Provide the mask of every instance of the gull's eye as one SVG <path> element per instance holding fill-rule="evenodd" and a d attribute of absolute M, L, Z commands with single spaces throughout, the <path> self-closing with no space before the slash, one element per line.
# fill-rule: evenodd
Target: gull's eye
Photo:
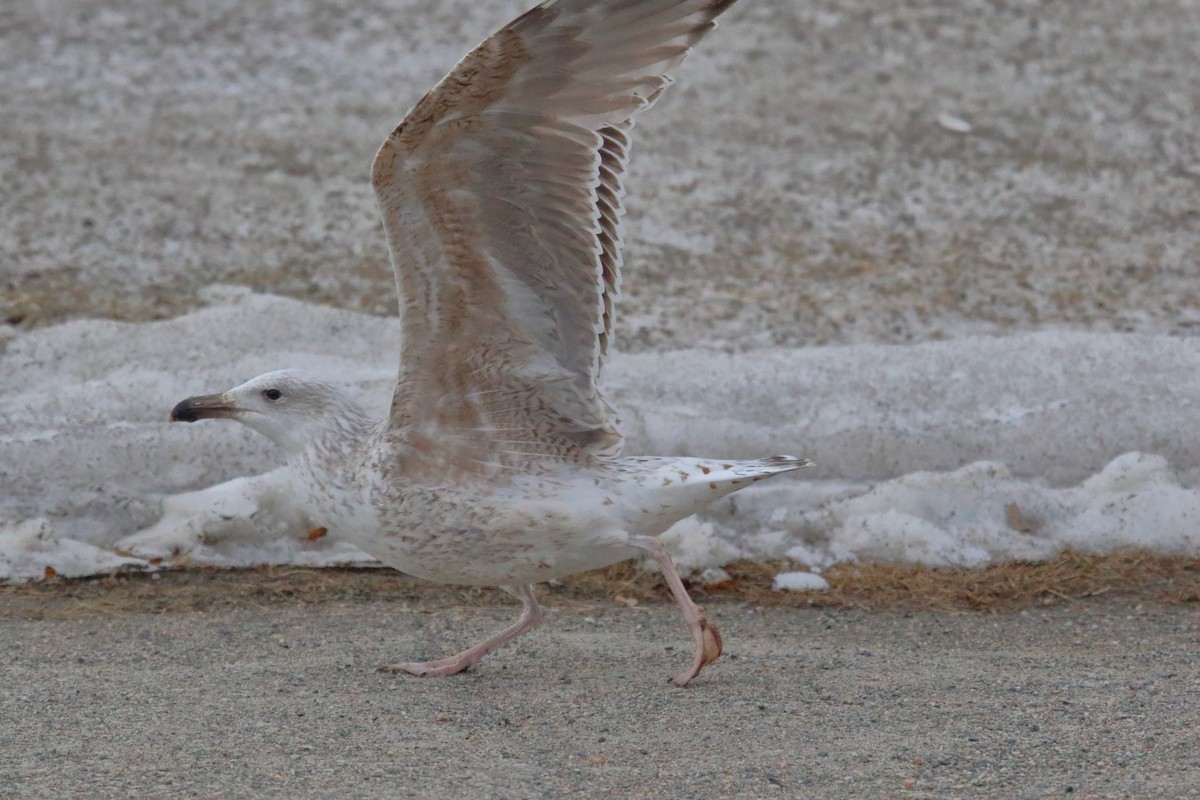
<path fill-rule="evenodd" d="M 282 393 L 279 389 L 273 388 L 262 391 L 263 397 L 270 401 L 274 401 L 279 399 L 282 397 Z"/>

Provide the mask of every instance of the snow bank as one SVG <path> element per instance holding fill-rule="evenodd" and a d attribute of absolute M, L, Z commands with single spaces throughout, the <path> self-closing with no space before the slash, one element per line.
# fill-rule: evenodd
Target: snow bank
<path fill-rule="evenodd" d="M 49 573 L 69 577 L 81 577 L 128 567 L 144 567 L 146 563 L 142 559 L 125 557 L 88 543 L 70 539 L 62 539 L 57 535 L 51 522 L 43 518 L 35 518 L 13 525 L 0 525 L 0 576 L 10 580 L 41 579 Z"/>
<path fill-rule="evenodd" d="M 1003 464 L 980 462 L 952 472 L 912 474 L 874 486 L 866 492 L 831 501 L 815 511 L 798 511 L 794 528 L 802 542 L 787 551 L 787 557 L 818 567 L 850 559 L 913 562 L 942 566 L 978 566 L 1003 559 L 1043 559 L 1065 548 L 1101 553 L 1134 545 L 1167 554 L 1200 554 L 1200 494 L 1181 485 L 1164 457 L 1133 452 L 1121 456 L 1077 487 L 1058 489 L 1014 477 Z"/>
<path fill-rule="evenodd" d="M 1190 340 L 1155 336 L 1045 332 L 1001 338 L 970 338 L 908 346 L 850 346 L 724 354 L 696 350 L 620 355 L 605 369 L 609 395 L 622 411 L 630 453 L 757 457 L 785 450 L 815 459 L 818 467 L 749 488 L 670 531 L 665 539 L 687 568 L 720 579 L 719 566 L 735 558 L 790 557 L 812 566 L 859 558 L 971 565 L 999 559 L 1041 557 L 1067 546 L 1100 551 L 1134 545 L 1167 552 L 1200 554 L 1197 531 L 1199 448 L 1189 433 L 1200 429 L 1200 352 Z M 362 560 L 364 555 L 329 537 L 308 541 L 309 521 L 295 510 L 269 442 L 233 424 L 168 425 L 165 415 L 179 398 L 224 389 L 266 370 L 295 365 L 346 385 L 380 415 L 390 399 L 399 333 L 396 322 L 226 287 L 214 287 L 204 295 L 211 306 L 173 320 L 135 324 L 85 320 L 27 332 L 0 343 L 0 529 L 0 577 L 36 577 L 47 564 L 62 574 L 101 572 L 151 558 L 226 565 L 269 563 L 331 564 Z"/>

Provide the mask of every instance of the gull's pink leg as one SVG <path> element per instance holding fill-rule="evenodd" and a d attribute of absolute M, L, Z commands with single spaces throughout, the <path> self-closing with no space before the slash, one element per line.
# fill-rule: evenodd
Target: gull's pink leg
<path fill-rule="evenodd" d="M 677 686 L 684 686 L 697 675 L 703 668 L 717 659 L 722 652 L 722 641 L 716 626 L 706 620 L 703 609 L 695 605 L 688 594 L 668 553 L 656 537 L 639 536 L 629 538 L 628 544 L 646 551 L 657 560 L 672 594 L 680 608 L 685 621 L 692 633 L 695 647 L 692 667 L 676 675 L 670 680 Z"/>
<path fill-rule="evenodd" d="M 381 672 L 405 672 L 419 676 L 445 676 L 465 671 L 476 665 L 488 654 L 534 627 L 543 617 L 543 613 L 535 598 L 532 586 L 505 586 L 499 587 L 522 601 L 522 613 L 517 622 L 470 648 L 453 656 L 426 662 L 406 662 L 378 667 Z"/>

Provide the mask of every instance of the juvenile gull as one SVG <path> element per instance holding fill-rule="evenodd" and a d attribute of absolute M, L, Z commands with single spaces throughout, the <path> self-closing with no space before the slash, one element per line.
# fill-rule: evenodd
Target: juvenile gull
<path fill-rule="evenodd" d="M 657 561 L 695 641 L 692 665 L 672 678 L 684 686 L 722 652 L 719 632 L 690 598 L 657 534 L 716 499 L 769 476 L 809 465 L 791 455 L 746 461 L 621 456 L 618 418 L 598 390 L 597 381 L 612 335 L 621 264 L 622 180 L 635 116 L 651 106 L 672 81 L 668 76 L 734 0 L 547 0 L 482 42 L 413 108 L 382 145 L 371 173 L 399 291 L 402 337 L 398 380 L 387 420 L 373 420 L 341 389 L 292 370 L 264 374 L 222 394 L 188 398 L 174 408 L 171 420 L 234 419 L 273 439 L 289 460 L 298 496 L 312 519 L 391 566 L 413 576 L 446 583 L 500 587 L 523 602 L 519 621 L 457 655 L 429 662 L 395 664 L 380 669 L 423 675 L 451 675 L 472 667 L 493 650 L 533 627 L 542 617 L 531 584 L 649 554 Z"/>

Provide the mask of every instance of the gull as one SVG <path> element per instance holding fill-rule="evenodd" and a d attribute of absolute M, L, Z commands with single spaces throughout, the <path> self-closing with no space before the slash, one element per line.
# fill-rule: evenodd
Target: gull
<path fill-rule="evenodd" d="M 808 466 L 810 461 L 789 456 L 736 460 L 622 455 L 618 416 L 599 391 L 598 378 L 610 347 L 621 272 L 622 183 L 634 122 L 672 82 L 669 75 L 734 0 L 546 0 L 483 41 L 414 106 L 382 144 L 371 171 L 398 291 L 402 335 L 399 373 L 387 419 L 373 420 L 343 389 L 294 370 L 273 371 L 220 394 L 190 397 L 173 408 L 171 421 L 231 418 L 270 438 L 285 456 L 297 500 L 309 516 L 384 563 L 414 577 L 451 584 L 500 587 L 523 603 L 518 621 L 457 655 L 426 662 L 404 662 L 379 669 L 423 676 L 451 675 L 468 669 L 542 620 L 533 584 L 647 555 L 656 561 L 694 639 L 693 663 L 671 679 L 684 686 L 721 654 L 720 632 L 690 597 L 658 534 L 720 497 L 770 476 Z"/>

